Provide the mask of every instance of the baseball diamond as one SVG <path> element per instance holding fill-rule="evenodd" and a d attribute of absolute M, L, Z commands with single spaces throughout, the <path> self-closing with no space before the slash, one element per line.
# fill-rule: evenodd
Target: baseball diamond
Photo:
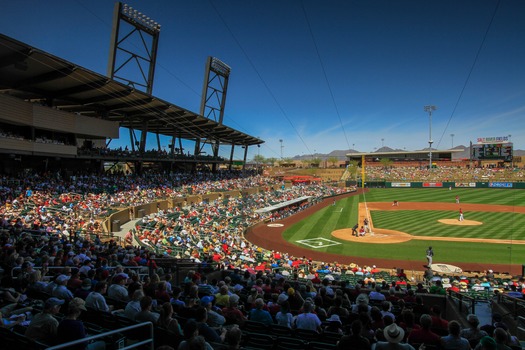
<path fill-rule="evenodd" d="M 281 221 L 283 226 L 279 228 L 269 227 L 264 223 L 260 223 L 247 232 L 247 238 L 254 243 L 268 249 L 288 252 L 296 256 L 303 256 L 320 261 L 334 261 L 346 264 L 354 262 L 363 265 L 393 266 L 413 270 L 423 270 L 425 263 L 424 248 L 431 242 L 437 252 L 435 262 L 450 264 L 460 267 L 464 270 L 485 270 L 490 269 L 515 273 L 521 273 L 521 257 L 525 251 L 525 234 L 519 229 L 525 218 L 525 207 L 513 205 L 516 196 L 522 196 L 521 191 L 511 190 L 506 193 L 495 190 L 462 189 L 462 195 L 465 199 L 461 205 L 466 214 L 466 220 L 459 222 L 456 216 L 457 204 L 448 197 L 454 198 L 447 189 L 365 189 L 361 189 L 356 192 L 338 197 L 338 206 L 356 204 L 354 210 L 355 219 L 350 218 L 346 227 L 337 227 L 329 232 L 324 232 L 319 228 L 324 218 L 321 214 L 328 206 L 332 203 L 331 199 Z M 297 243 L 299 236 L 310 238 L 317 236 L 339 240 L 342 244 L 336 247 L 326 247 L 311 249 L 306 245 Z M 351 235 L 351 226 L 357 221 L 360 227 L 367 215 L 370 219 L 371 232 L 358 237 Z M 375 201 L 390 196 L 407 199 L 399 201 L 399 206 L 392 206 L 392 201 Z M 419 199 L 427 197 L 429 202 L 413 202 L 409 199 Z M 484 196 L 493 203 L 503 204 L 482 204 Z M 314 221 L 312 232 L 308 234 L 309 221 Z M 289 232 L 299 226 L 299 234 Z M 504 205 L 505 201 L 500 198 L 507 196 L 509 205 Z M 342 215 L 348 215 L 348 210 L 344 207 Z M 439 201 L 449 199 L 448 204 Z M 466 203 L 470 197 L 474 203 Z M 374 201 L 364 202 L 365 198 Z"/>

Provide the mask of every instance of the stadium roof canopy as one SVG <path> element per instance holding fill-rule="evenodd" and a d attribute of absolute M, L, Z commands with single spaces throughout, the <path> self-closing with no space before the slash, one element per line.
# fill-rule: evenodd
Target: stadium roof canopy
<path fill-rule="evenodd" d="M 264 144 L 264 141 L 221 124 L 156 97 L 126 85 L 35 48 L 0 33 L 0 92 L 32 102 L 40 102 L 58 109 L 91 117 L 120 122 L 120 126 L 150 132 L 192 140 L 199 138 L 206 140 L 218 140 L 221 144 L 250 145 Z"/>

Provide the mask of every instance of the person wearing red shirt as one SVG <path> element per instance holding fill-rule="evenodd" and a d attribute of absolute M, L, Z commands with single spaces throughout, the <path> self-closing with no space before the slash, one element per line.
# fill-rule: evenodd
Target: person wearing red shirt
<path fill-rule="evenodd" d="M 423 343 L 427 345 L 433 345 L 439 347 L 440 345 L 440 336 L 430 330 L 432 323 L 432 317 L 427 314 L 423 314 L 420 318 L 420 322 L 421 328 L 417 329 L 416 328 L 412 329 L 408 335 L 407 340 L 409 344 L 419 344 Z"/>

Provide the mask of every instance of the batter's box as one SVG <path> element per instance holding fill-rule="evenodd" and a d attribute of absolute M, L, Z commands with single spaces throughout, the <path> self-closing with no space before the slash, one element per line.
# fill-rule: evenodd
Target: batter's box
<path fill-rule="evenodd" d="M 311 238 L 313 239 L 308 239 L 296 241 L 296 242 L 307 246 L 311 248 L 317 249 L 318 248 L 323 248 L 327 247 L 341 244 L 340 242 L 334 241 L 324 238 Z"/>

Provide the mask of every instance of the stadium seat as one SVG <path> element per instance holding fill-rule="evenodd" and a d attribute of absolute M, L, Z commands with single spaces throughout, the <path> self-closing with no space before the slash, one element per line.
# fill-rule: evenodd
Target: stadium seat
<path fill-rule="evenodd" d="M 276 350 L 303 350 L 307 348 L 308 343 L 304 340 L 292 337 L 278 337 L 276 341 Z"/>

